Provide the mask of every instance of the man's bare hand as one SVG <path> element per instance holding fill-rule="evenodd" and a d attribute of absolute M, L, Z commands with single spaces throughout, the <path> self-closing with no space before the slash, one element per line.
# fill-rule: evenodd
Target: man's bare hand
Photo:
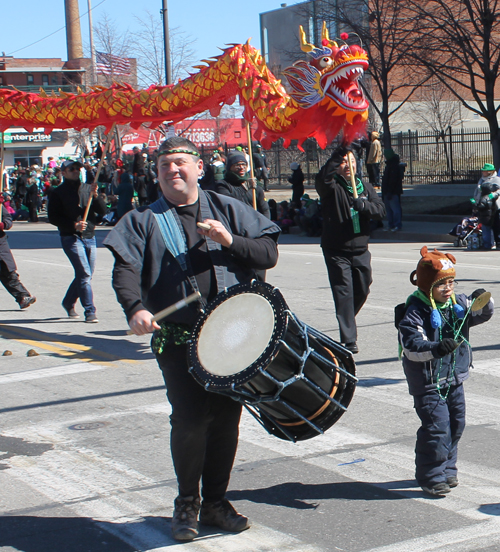
<path fill-rule="evenodd" d="M 198 233 L 209 237 L 216 242 L 220 244 L 225 247 L 230 247 L 233 242 L 233 238 L 231 233 L 229 233 L 222 223 L 219 221 L 211 219 L 205 219 L 203 223 L 210 226 L 210 229 L 206 229 L 198 227 Z"/>
<path fill-rule="evenodd" d="M 75 223 L 75 230 L 78 232 L 82 232 L 87 228 L 88 224 L 86 221 L 79 221 Z"/>
<path fill-rule="evenodd" d="M 129 321 L 129 325 L 131 330 L 133 334 L 138 335 L 143 335 L 154 332 L 156 330 L 161 329 L 157 322 L 153 321 L 153 314 L 145 309 L 143 309 L 136 312 Z"/>

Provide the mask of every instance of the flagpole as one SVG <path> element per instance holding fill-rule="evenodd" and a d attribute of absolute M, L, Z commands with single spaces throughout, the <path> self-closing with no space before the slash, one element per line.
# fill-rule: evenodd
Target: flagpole
<path fill-rule="evenodd" d="M 89 30 L 89 34 L 91 54 L 91 84 L 92 86 L 97 84 L 96 80 L 95 61 L 95 55 L 93 35 L 92 12 L 91 4 L 91 0 L 88 0 L 88 8 Z"/>
<path fill-rule="evenodd" d="M 169 39 L 168 16 L 168 9 L 167 0 L 162 0 L 162 9 L 160 10 L 163 20 L 164 42 L 164 51 L 165 73 L 165 84 L 170 86 L 172 79 L 171 70 L 170 47 Z"/>

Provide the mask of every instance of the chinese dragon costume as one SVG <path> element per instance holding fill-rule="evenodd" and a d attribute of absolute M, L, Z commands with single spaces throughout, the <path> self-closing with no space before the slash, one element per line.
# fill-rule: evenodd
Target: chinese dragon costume
<path fill-rule="evenodd" d="M 197 66 L 198 72 L 173 85 L 167 86 L 154 85 L 145 90 L 135 90 L 130 85 L 115 84 L 109 88 L 97 86 L 87 93 L 68 94 L 63 92 L 49 96 L 42 91 L 38 94 L 0 88 L 0 132 L 12 126 L 23 127 L 29 131 L 42 126 L 47 133 L 56 128 L 92 129 L 99 125 L 129 124 L 135 129 L 144 124 L 154 127 L 164 122 L 175 123 L 206 110 L 216 117 L 224 104 L 232 104 L 238 95 L 247 121 L 256 120 L 257 128 L 253 135 L 266 147 L 279 138 L 283 138 L 285 147 L 293 140 L 298 140 L 299 146 L 309 137 L 314 137 L 322 149 L 342 131 L 344 140 L 350 142 L 364 132 L 368 116 L 368 104 L 357 82 L 368 66 L 367 53 L 359 46 L 330 40 L 324 23 L 320 47 L 307 43 L 304 31 L 300 28 L 302 50 L 312 56 L 310 62 L 300 61 L 283 71 L 290 84 L 290 94 L 268 69 L 260 53 L 248 43 L 227 48 L 218 56 L 210 60 L 203 60 L 207 65 Z"/>

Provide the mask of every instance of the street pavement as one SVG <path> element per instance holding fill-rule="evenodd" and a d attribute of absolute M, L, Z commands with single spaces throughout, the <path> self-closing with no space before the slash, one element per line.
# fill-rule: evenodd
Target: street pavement
<path fill-rule="evenodd" d="M 359 380 L 351 405 L 338 422 L 323 435 L 295 444 L 268 435 L 247 412 L 242 417 L 240 444 L 227 497 L 254 523 L 243 534 L 231 535 L 202 526 L 199 539 L 182 545 L 171 539 L 170 520 L 177 487 L 169 453 L 169 406 L 147 338 L 126 335 L 127 326 L 111 286 L 112 255 L 99 246 L 93 286 L 100 323 L 95 325 L 67 319 L 60 303 L 73 275 L 54 228 L 46 224 L 16 223 L 9 237 L 21 278 L 38 302 L 23 312 L 5 291 L 0 292 L 0 355 L 8 349 L 13 355 L 0 357 L 0 550 L 34 552 L 224 551 L 347 552 L 498 552 L 500 548 L 500 479 L 499 452 L 500 388 L 499 321 L 495 319 L 470 331 L 476 365 L 466 385 L 467 427 L 459 447 L 459 486 L 443 499 L 426 498 L 414 481 L 414 441 L 418 423 L 397 354 L 397 340 L 392 309 L 414 291 L 408 276 L 417 264 L 421 245 L 435 246 L 455 254 L 460 292 L 470 293 L 481 286 L 499 297 L 500 252 L 468 251 L 448 243 L 428 241 L 431 235 L 421 232 L 419 241 L 372 240 L 373 283 L 368 301 L 358 316 L 360 352 L 355 358 Z M 279 264 L 268 272 L 267 281 L 281 290 L 291 310 L 304 322 L 335 339 L 339 339 L 331 294 L 318 239 L 289 235 L 281 239 Z M 110 229 L 98 228 L 99 244 Z M 26 357 L 28 349 L 35 349 L 39 356 Z"/>

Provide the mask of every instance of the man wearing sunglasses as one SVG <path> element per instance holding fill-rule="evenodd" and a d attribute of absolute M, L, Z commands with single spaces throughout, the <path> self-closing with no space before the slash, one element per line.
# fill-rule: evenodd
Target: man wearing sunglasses
<path fill-rule="evenodd" d="M 98 195 L 97 184 L 83 184 L 80 179 L 80 170 L 83 166 L 79 161 L 65 160 L 61 167 L 63 181 L 61 185 L 54 189 L 50 197 L 48 208 L 48 214 L 49 222 L 58 227 L 61 239 L 62 248 L 68 257 L 75 271 L 75 276 L 67 291 L 62 304 L 67 313 L 69 318 L 80 318 L 75 309 L 76 302 L 79 298 L 84 309 L 85 323 L 98 323 L 91 285 L 92 276 L 95 268 L 96 246 L 94 231 L 97 220 L 97 215 L 104 215 L 106 211 L 106 205 L 103 199 Z M 83 220 L 85 212 L 90 196 L 92 196 L 90 207 L 86 221 Z"/>

